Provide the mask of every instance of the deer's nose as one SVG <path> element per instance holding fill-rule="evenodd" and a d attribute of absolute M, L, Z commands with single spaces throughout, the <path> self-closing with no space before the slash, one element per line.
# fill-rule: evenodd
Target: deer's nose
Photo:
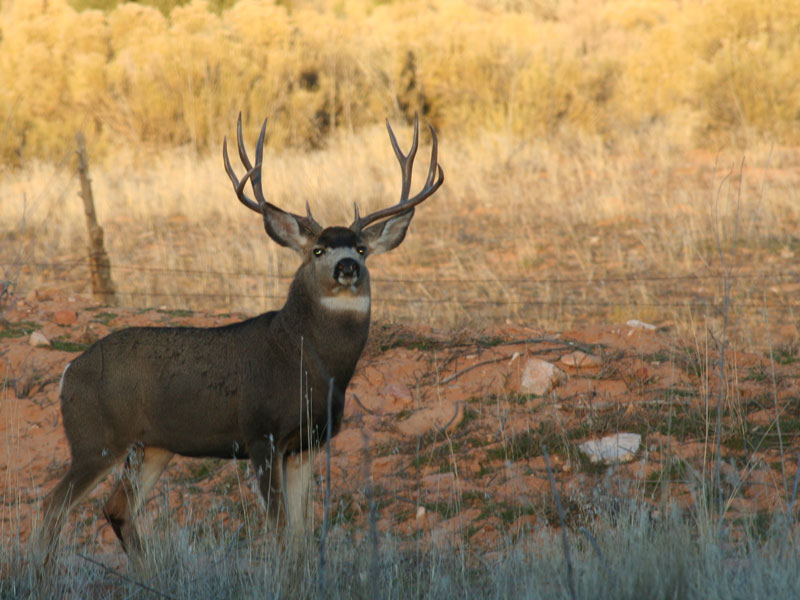
<path fill-rule="evenodd" d="M 359 265 L 357 261 L 351 258 L 344 258 L 337 263 L 335 267 L 334 278 L 338 280 L 342 278 L 353 280 L 357 279 L 359 274 Z"/>

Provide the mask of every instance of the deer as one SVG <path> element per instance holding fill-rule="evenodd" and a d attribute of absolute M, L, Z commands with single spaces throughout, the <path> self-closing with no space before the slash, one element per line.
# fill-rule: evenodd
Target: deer
<path fill-rule="evenodd" d="M 292 532 L 305 532 L 308 493 L 313 475 L 311 454 L 341 429 L 346 390 L 367 341 L 371 312 L 370 276 L 365 261 L 369 256 L 393 250 L 403 241 L 417 206 L 436 192 L 444 182 L 444 172 L 438 162 L 436 131 L 429 125 L 432 142 L 428 176 L 420 192 L 410 198 L 413 164 L 419 141 L 419 120 L 415 114 L 412 145 L 407 155 L 402 152 L 387 118 L 390 142 L 401 167 L 401 190 L 399 203 L 361 217 L 356 201 L 354 221 L 348 226 L 323 227 L 313 218 L 308 202 L 305 217 L 284 210 L 265 199 L 261 175 L 267 119 L 262 123 L 253 166 L 244 147 L 241 112 L 237 121 L 238 154 L 246 172 L 240 180 L 230 162 L 225 137 L 222 148 L 224 168 L 242 205 L 261 215 L 267 237 L 297 253 L 302 261 L 293 278 L 283 308 L 220 327 L 131 327 L 108 334 L 66 365 L 60 381 L 59 395 L 63 425 L 72 458 L 67 472 L 45 498 L 37 550 L 48 560 L 55 547 L 69 511 L 124 460 L 125 466 L 102 510 L 126 554 L 139 555 L 144 547 L 134 520 L 173 456 L 250 459 L 270 522 Z M 244 194 L 249 180 L 255 200 Z"/>

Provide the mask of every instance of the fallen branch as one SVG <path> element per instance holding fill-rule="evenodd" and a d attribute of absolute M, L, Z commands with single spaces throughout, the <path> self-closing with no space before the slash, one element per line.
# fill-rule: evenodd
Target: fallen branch
<path fill-rule="evenodd" d="M 501 362 L 511 359 L 515 355 L 506 355 L 498 358 L 482 361 L 455 373 L 443 379 L 440 383 L 443 384 L 447 384 L 470 371 L 485 365 Z"/>
<path fill-rule="evenodd" d="M 116 577 L 134 585 L 144 590 L 163 598 L 177 599 L 177 597 L 163 592 L 155 588 L 149 586 L 126 575 L 120 573 L 101 562 L 82 554 L 78 554 L 79 557 L 84 560 L 102 568 L 106 572 Z"/>
<path fill-rule="evenodd" d="M 563 508 L 560 499 L 553 473 L 550 464 L 549 457 L 546 446 L 544 443 L 541 447 L 545 462 L 552 491 L 554 496 L 561 526 L 563 549 L 567 571 L 567 577 L 571 600 L 576 600 L 576 595 L 573 568 L 571 558 L 566 525 Z"/>
<path fill-rule="evenodd" d="M 373 411 L 367 408 L 360 400 L 356 394 L 352 394 L 352 396 L 357 405 L 366 413 L 368 414 L 375 415 L 375 411 Z"/>
<path fill-rule="evenodd" d="M 474 369 L 484 366 L 501 362 L 512 359 L 516 353 L 508 355 L 505 355 L 501 357 L 490 359 L 476 363 L 441 380 L 440 384 L 447 384 L 468 372 Z M 571 349 L 574 347 L 571 345 L 563 345 L 560 347 L 543 349 L 538 351 L 530 350 L 525 353 L 528 355 L 545 354 L 558 351 Z M 523 342 L 514 342 L 518 344 Z"/>
<path fill-rule="evenodd" d="M 597 542 L 591 533 L 584 527 L 579 527 L 579 531 L 587 538 L 594 549 L 609 580 L 612 591 L 616 589 L 617 585 L 616 579 L 611 571 L 607 562 Z"/>
<path fill-rule="evenodd" d="M 459 413 L 459 409 L 462 401 L 456 401 L 455 406 L 455 411 L 453 416 L 447 424 L 442 427 L 436 426 L 438 433 L 444 434 L 455 421 Z"/>

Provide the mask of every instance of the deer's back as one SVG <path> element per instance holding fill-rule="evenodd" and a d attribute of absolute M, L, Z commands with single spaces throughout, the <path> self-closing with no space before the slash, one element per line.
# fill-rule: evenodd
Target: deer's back
<path fill-rule="evenodd" d="M 279 354 L 289 351 L 269 333 L 274 313 L 266 314 L 229 326 L 210 328 L 176 327 L 135 327 L 114 332 L 96 343 L 71 363 L 65 372 L 61 396 L 64 424 L 68 434 L 90 426 L 128 439 L 127 443 L 139 442 L 166 447 L 179 453 L 230 455 L 232 445 L 245 446 L 241 431 L 241 420 L 252 421 L 254 415 L 240 415 L 240 409 L 249 397 L 274 398 L 286 393 L 278 365 L 284 362 Z M 205 442 L 198 448 L 198 439 Z"/>

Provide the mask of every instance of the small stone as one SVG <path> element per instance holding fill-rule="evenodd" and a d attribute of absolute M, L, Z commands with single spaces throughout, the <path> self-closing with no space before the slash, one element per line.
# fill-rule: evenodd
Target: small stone
<path fill-rule="evenodd" d="M 603 361 L 601 357 L 577 350 L 561 357 L 559 361 L 562 364 L 567 367 L 576 369 L 587 370 L 598 369 L 602 367 Z"/>
<path fill-rule="evenodd" d="M 32 333 L 29 338 L 29 344 L 34 347 L 50 347 L 50 341 L 41 331 L 37 330 Z"/>
<path fill-rule="evenodd" d="M 45 302 L 51 300 L 59 294 L 59 290 L 55 288 L 40 288 L 42 289 L 33 290 L 31 295 L 30 292 L 28 296 L 30 298 L 32 296 L 31 300 L 38 302 Z"/>
<path fill-rule="evenodd" d="M 642 329 L 650 331 L 654 331 L 658 328 L 654 325 L 640 321 L 640 320 L 633 319 L 626 322 L 629 327 L 636 329 Z"/>
<path fill-rule="evenodd" d="M 76 322 L 77 318 L 77 315 L 75 311 L 67 309 L 63 309 L 55 312 L 53 316 L 53 322 L 59 325 L 70 325 Z"/>
<path fill-rule="evenodd" d="M 407 418 L 395 422 L 395 426 L 402 435 L 409 437 L 415 437 L 424 435 L 429 432 L 437 429 L 452 432 L 463 421 L 464 415 L 463 402 L 450 403 L 442 402 L 415 411 Z"/>
<path fill-rule="evenodd" d="M 548 393 L 567 379 L 566 373 L 553 364 L 543 360 L 535 358 L 531 358 L 526 362 L 521 381 L 520 392 L 527 394 L 532 394 L 542 396 Z"/>
<path fill-rule="evenodd" d="M 95 329 L 88 324 L 82 329 L 82 330 L 80 335 L 78 339 L 79 342 L 88 344 L 92 344 L 97 341 L 99 337 Z"/>
<path fill-rule="evenodd" d="M 16 398 L 21 399 L 27 398 L 29 395 L 35 379 L 29 374 L 24 374 L 16 380 L 14 388 Z"/>
<path fill-rule="evenodd" d="M 398 383 L 391 383 L 381 388 L 378 394 L 383 403 L 382 407 L 384 411 L 393 412 L 398 412 L 402 410 L 411 408 L 413 405 L 413 397 L 409 388 L 405 385 Z"/>
<path fill-rule="evenodd" d="M 590 440 L 579 445 L 580 451 L 587 455 L 592 463 L 598 463 L 611 464 L 629 462 L 633 460 L 641 444 L 641 435 L 633 433 L 620 433 L 613 435 L 604 437 L 598 440 Z"/>
<path fill-rule="evenodd" d="M 424 476 L 421 480 L 422 487 L 426 490 L 429 495 L 434 498 L 447 497 L 451 497 L 455 483 L 455 476 L 453 472 L 446 472 L 444 473 L 436 473 Z"/>
<path fill-rule="evenodd" d="M 400 456 L 393 454 L 393 455 L 378 457 L 371 461 L 371 476 L 374 482 L 375 481 L 381 480 L 392 475 L 396 471 L 400 469 Z"/>

